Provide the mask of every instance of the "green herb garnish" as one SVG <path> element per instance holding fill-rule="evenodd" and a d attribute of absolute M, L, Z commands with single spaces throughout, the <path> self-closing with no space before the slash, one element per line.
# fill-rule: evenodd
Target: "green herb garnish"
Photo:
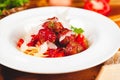
<path fill-rule="evenodd" d="M 2 15 L 2 11 L 0 9 L 0 15 Z"/>
<path fill-rule="evenodd" d="M 28 0 L 0 0 L 0 14 L 2 14 L 2 10 L 12 9 L 10 8 L 12 8 L 21 6 L 26 3 L 30 1 Z"/>
<path fill-rule="evenodd" d="M 76 33 L 76 34 L 80 34 L 84 32 L 85 31 L 81 28 L 77 28 L 71 25 L 71 27 L 72 31 Z"/>

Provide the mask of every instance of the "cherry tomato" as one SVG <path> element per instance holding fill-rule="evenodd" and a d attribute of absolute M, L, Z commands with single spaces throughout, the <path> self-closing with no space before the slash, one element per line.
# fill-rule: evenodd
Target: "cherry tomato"
<path fill-rule="evenodd" d="M 85 9 L 97 12 L 98 13 L 105 15 L 108 15 L 110 12 L 110 6 L 107 2 L 109 1 L 107 0 L 108 1 L 102 0 L 86 0 L 84 5 L 84 9 Z"/>

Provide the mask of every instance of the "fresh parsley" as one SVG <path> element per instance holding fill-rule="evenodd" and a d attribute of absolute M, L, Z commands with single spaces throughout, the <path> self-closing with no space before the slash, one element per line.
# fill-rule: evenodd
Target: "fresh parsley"
<path fill-rule="evenodd" d="M 76 33 L 76 34 L 80 34 L 84 32 L 85 31 L 81 28 L 77 28 L 71 25 L 71 27 L 72 31 Z"/>

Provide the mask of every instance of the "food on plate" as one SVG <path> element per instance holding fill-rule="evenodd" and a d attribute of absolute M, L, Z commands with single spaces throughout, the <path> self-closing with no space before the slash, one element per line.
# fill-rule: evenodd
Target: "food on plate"
<path fill-rule="evenodd" d="M 62 57 L 71 55 L 79 53 L 87 49 L 88 47 L 88 42 L 86 38 L 83 34 L 83 32 L 84 32 L 82 28 L 77 28 L 73 26 L 70 26 L 70 29 L 64 27 L 62 23 L 62 22 L 59 21 L 57 17 L 51 17 L 53 18 L 49 18 L 42 23 L 40 27 L 40 28 L 37 33 L 31 34 L 19 39 L 17 43 L 17 46 L 19 49 L 20 50 L 26 54 L 33 55 L 33 56 L 46 57 L 54 58 L 55 57 Z"/>

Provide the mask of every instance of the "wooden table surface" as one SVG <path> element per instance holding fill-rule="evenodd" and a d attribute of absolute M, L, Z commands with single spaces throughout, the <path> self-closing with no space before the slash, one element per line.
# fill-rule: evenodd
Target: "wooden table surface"
<path fill-rule="evenodd" d="M 95 80 L 95 79 L 99 72 L 101 68 L 102 64 L 99 65 L 94 67 L 81 71 L 69 73 L 61 74 L 34 74 L 22 72 L 11 69 L 6 67 L 2 65 L 0 65 L 0 80 Z M 109 13 L 108 17 L 119 15 L 120 15 L 120 5 L 116 5 L 118 6 L 111 6 L 112 9 L 110 15 Z M 118 17 L 116 18 L 120 18 L 120 16 Z"/>

